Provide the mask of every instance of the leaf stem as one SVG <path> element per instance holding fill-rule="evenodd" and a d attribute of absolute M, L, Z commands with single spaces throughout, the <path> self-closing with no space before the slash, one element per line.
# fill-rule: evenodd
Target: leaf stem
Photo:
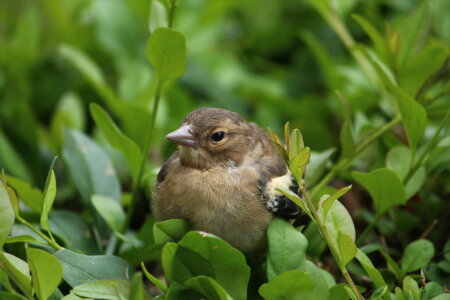
<path fill-rule="evenodd" d="M 168 23 L 168 28 L 172 28 L 173 24 L 174 15 L 176 7 L 176 0 L 172 0 L 170 4 L 169 12 Z"/>
<path fill-rule="evenodd" d="M 303 195 L 306 200 L 306 203 L 314 218 L 315 223 L 316 223 L 332 254 L 337 263 L 339 256 L 336 252 L 331 243 L 330 238 L 325 226 L 322 222 L 312 201 L 305 187 L 301 184 L 300 189 Z M 340 270 L 347 282 L 351 287 L 360 300 L 364 300 L 363 296 L 362 296 L 348 272 L 344 265 Z"/>
<path fill-rule="evenodd" d="M 346 168 L 352 164 L 359 156 L 362 153 L 378 138 L 383 134 L 390 129 L 395 125 L 401 120 L 401 116 L 397 115 L 394 119 L 384 125 L 377 130 L 371 135 L 362 142 L 356 149 L 354 154 L 350 157 L 339 160 L 336 164 L 325 177 L 323 177 L 321 181 L 314 187 L 311 193 L 311 197 L 314 198 L 320 190 L 328 184 L 334 177 L 338 172 Z"/>
<path fill-rule="evenodd" d="M 134 183 L 131 201 L 127 211 L 126 217 L 121 233 L 125 232 L 129 225 L 134 214 L 135 209 L 138 201 L 139 196 L 139 192 L 141 185 L 141 181 L 145 170 L 145 166 L 147 161 L 151 138 L 153 133 L 157 112 L 159 105 L 161 94 L 162 89 L 164 82 L 158 78 L 156 88 L 151 115 L 148 126 L 147 133 L 145 140 L 144 146 L 142 151 L 143 155 L 139 170 L 138 177 Z"/>
<path fill-rule="evenodd" d="M 51 239 L 44 234 L 27 221 L 20 216 L 16 216 L 19 221 L 27 227 L 37 234 L 42 238 L 51 246 L 55 249 L 57 250 L 61 250 L 62 248 L 61 246 L 56 243 L 56 241 Z"/>

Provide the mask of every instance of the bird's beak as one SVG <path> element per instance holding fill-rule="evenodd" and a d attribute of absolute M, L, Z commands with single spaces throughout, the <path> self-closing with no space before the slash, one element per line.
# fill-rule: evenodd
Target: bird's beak
<path fill-rule="evenodd" d="M 181 127 L 175 131 L 172 132 L 167 135 L 166 138 L 180 145 L 185 146 L 192 147 L 196 144 L 196 140 L 192 133 L 192 130 L 189 124 Z"/>

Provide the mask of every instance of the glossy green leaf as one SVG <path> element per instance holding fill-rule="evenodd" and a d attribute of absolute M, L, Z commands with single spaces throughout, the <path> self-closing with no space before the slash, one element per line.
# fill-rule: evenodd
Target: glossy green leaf
<path fill-rule="evenodd" d="M 0 254 L 0 262 L 1 262 L 0 266 L 8 275 L 12 282 L 14 282 L 24 295 L 31 299 L 32 295 L 32 289 L 30 271 L 28 264 L 24 261 L 17 257 L 8 253 L 2 252 Z"/>
<path fill-rule="evenodd" d="M 18 178 L 10 176 L 6 176 L 8 185 L 15 189 L 21 201 L 35 212 L 40 213 L 42 212 L 43 202 L 43 194 L 41 190 L 22 180 Z"/>
<path fill-rule="evenodd" d="M 227 292 L 230 296 L 237 300 L 245 299 L 247 294 L 247 287 L 250 275 L 250 269 L 246 262 L 245 256 L 239 251 L 221 239 L 213 235 L 202 232 L 191 231 L 186 234 L 179 243 L 179 245 L 187 248 L 199 254 L 212 264 L 214 272 L 214 276 L 212 276 Z M 207 274 L 198 274 L 202 276 Z"/>
<path fill-rule="evenodd" d="M 104 150 L 100 148 L 97 144 L 88 137 L 82 133 L 74 130 L 64 130 L 64 140 L 63 157 L 68 166 L 70 173 L 75 184 L 85 203 L 90 203 L 92 195 L 96 194 L 110 197 L 120 203 L 120 184 L 115 170 L 110 159 Z"/>
<path fill-rule="evenodd" d="M 199 276 L 192 278 L 188 279 L 185 283 L 186 286 L 189 287 L 195 291 L 206 297 L 206 299 L 217 300 L 231 300 L 233 299 L 219 283 L 212 278 L 204 276 Z"/>
<path fill-rule="evenodd" d="M 180 77 L 184 74 L 186 67 L 186 57 L 185 40 L 183 35 L 177 31 L 167 28 L 158 28 L 153 32 L 148 41 L 147 48 L 147 56 L 151 64 L 158 74 L 160 81 L 162 82 Z"/>
<path fill-rule="evenodd" d="M 320 204 L 322 207 L 322 215 L 321 215 L 323 219 L 326 219 L 326 217 L 334 201 L 338 199 L 349 191 L 352 187 L 351 185 L 340 189 L 334 193 L 330 196 L 330 195 L 322 202 Z"/>
<path fill-rule="evenodd" d="M 401 145 L 391 149 L 388 153 L 386 157 L 386 167 L 394 171 L 398 175 L 401 180 L 404 180 L 409 171 L 411 167 L 413 158 L 411 150 L 405 146 Z"/>
<path fill-rule="evenodd" d="M 308 242 L 302 233 L 298 231 L 288 222 L 278 218 L 273 218 L 270 223 L 267 232 L 268 239 L 267 270 L 267 276 L 270 281 L 275 277 L 282 274 L 287 271 L 298 269 L 304 264 Z"/>
<path fill-rule="evenodd" d="M 291 270 L 277 276 L 267 283 L 263 284 L 259 289 L 260 295 L 266 300 L 274 300 L 297 299 L 311 300 L 313 299 L 318 299 L 311 296 L 313 288 L 313 282 L 310 276 L 306 273 L 302 271 L 298 270 Z"/>
<path fill-rule="evenodd" d="M 63 276 L 63 268 L 60 262 L 54 256 L 47 252 L 39 249 L 31 248 L 27 248 L 26 251 L 28 264 L 30 268 L 32 276 L 32 281 L 33 287 L 37 295 L 39 300 L 46 300 L 55 290 L 59 284 Z"/>
<path fill-rule="evenodd" d="M 94 280 L 77 286 L 73 288 L 72 292 L 80 297 L 97 299 L 120 300 L 128 299 L 129 296 L 130 282 L 126 280 L 117 279 L 111 280 Z"/>
<path fill-rule="evenodd" d="M 92 115 L 97 125 L 105 136 L 110 144 L 122 154 L 126 160 L 131 174 L 134 182 L 136 182 L 140 168 L 140 164 L 142 160 L 142 155 L 141 151 L 135 142 L 123 134 L 121 130 L 117 126 L 108 114 L 97 104 L 94 103 L 90 105 L 91 116 Z"/>
<path fill-rule="evenodd" d="M 121 205 L 116 201 L 109 197 L 98 195 L 93 195 L 91 200 L 98 213 L 101 215 L 111 229 L 116 232 L 121 232 L 124 225 L 126 216 Z"/>
<path fill-rule="evenodd" d="M 401 268 L 404 273 L 409 273 L 418 270 L 418 269 L 426 266 L 430 261 L 434 255 L 435 251 L 434 246 L 430 241 L 423 239 L 422 240 L 418 240 L 411 243 L 406 247 L 402 259 L 401 264 Z"/>
<path fill-rule="evenodd" d="M 156 244 L 162 245 L 168 242 L 176 242 L 182 238 L 186 233 L 189 229 L 189 225 L 185 220 L 181 219 L 172 219 L 164 221 L 155 223 L 153 227 L 153 236 Z"/>
<path fill-rule="evenodd" d="M 79 254 L 67 249 L 63 249 L 55 253 L 54 255 L 62 264 L 64 269 L 64 273 L 63 275 L 64 279 L 70 286 L 75 287 L 93 280 L 114 279 L 118 279 L 129 280 L 134 273 L 134 267 L 124 260 L 116 256 L 110 255 L 103 255 L 91 256 Z"/>
<path fill-rule="evenodd" d="M 386 283 L 383 277 L 379 271 L 375 268 L 373 264 L 369 258 L 364 252 L 359 249 L 357 249 L 356 256 L 357 259 L 364 269 L 377 288 L 381 287 L 386 286 Z"/>
<path fill-rule="evenodd" d="M 212 264 L 206 259 L 198 253 L 188 248 L 184 247 L 172 242 L 170 242 L 165 244 L 162 251 L 162 265 L 166 279 L 169 283 L 176 282 L 183 283 L 190 278 L 201 275 L 214 276 L 214 270 Z"/>
<path fill-rule="evenodd" d="M 339 264 L 342 270 L 343 269 L 344 269 L 347 264 L 355 257 L 357 250 L 356 243 L 355 245 L 354 239 L 353 239 L 348 235 L 339 231 L 338 230 L 337 243 L 340 257 Z"/>
<path fill-rule="evenodd" d="M 48 216 L 52 208 L 56 195 L 56 178 L 53 169 L 56 157 L 52 161 L 46 181 L 44 192 L 44 195 L 42 211 L 40 219 L 40 226 L 48 232 L 50 232 L 50 229 L 48 221 Z"/>
<path fill-rule="evenodd" d="M 12 228 L 15 219 L 15 215 L 13 207 L 7 191 L 4 184 L 0 181 L 0 249 L 1 249 Z"/>
<path fill-rule="evenodd" d="M 405 190 L 401 181 L 397 174 L 395 174 L 391 169 L 382 168 L 366 174 L 358 172 L 353 172 L 352 175 L 356 181 L 367 189 L 371 196 L 375 206 L 376 214 L 380 215 L 387 211 L 390 208 L 396 205 L 401 205 L 406 203 L 406 195 Z"/>

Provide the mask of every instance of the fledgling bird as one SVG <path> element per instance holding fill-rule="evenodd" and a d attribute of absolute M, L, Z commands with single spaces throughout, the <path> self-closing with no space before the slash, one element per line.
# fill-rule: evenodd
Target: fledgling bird
<path fill-rule="evenodd" d="M 157 177 L 153 195 L 152 208 L 157 221 L 175 218 L 186 219 L 194 229 L 208 232 L 217 235 L 245 253 L 258 248 L 264 243 L 266 229 L 273 215 L 295 219 L 300 213 L 300 208 L 291 201 L 274 190 L 278 187 L 296 190 L 295 182 L 284 162 L 275 149 L 267 133 L 255 124 L 244 120 L 239 114 L 222 109 L 205 107 L 194 110 L 185 117 L 179 129 L 167 135 L 166 138 L 178 144 L 179 148 L 162 167 Z"/>

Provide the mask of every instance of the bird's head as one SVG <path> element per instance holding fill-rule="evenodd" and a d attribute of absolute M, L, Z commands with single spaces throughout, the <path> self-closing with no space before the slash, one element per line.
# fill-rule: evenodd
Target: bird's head
<path fill-rule="evenodd" d="M 167 135 L 166 138 L 180 145 L 180 159 L 182 164 L 195 168 L 202 169 L 206 169 L 216 166 L 239 165 L 243 160 L 249 146 L 252 140 L 251 125 L 238 114 L 233 112 L 222 109 L 205 107 L 193 111 L 184 118 L 179 129 Z"/>

